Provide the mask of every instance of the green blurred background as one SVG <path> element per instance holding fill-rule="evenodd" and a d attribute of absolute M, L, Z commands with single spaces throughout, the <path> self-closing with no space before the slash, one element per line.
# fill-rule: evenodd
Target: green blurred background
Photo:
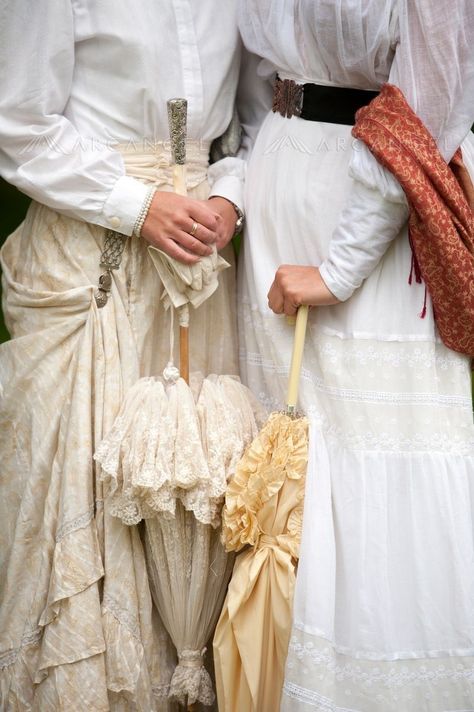
<path fill-rule="evenodd" d="M 0 179 L 0 245 L 5 239 L 19 224 L 23 219 L 26 213 L 30 200 L 8 183 Z M 0 342 L 6 341 L 9 337 L 3 321 L 3 314 L 0 309 Z"/>

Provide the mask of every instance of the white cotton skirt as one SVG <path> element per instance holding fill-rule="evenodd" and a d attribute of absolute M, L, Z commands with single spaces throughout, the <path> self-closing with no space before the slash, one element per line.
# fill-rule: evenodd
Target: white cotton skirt
<path fill-rule="evenodd" d="M 408 285 L 411 252 L 406 229 L 395 240 L 379 265 L 348 303 L 311 310 L 300 387 L 300 406 L 310 418 L 310 447 L 303 533 L 282 711 L 365 712 L 474 712 L 474 448 L 469 359 L 447 349 L 438 339 L 430 307 L 425 319 L 419 317 L 424 302 L 424 285 Z M 293 329 L 267 308 L 267 293 L 279 264 L 319 264 L 326 256 L 328 244 L 351 185 L 348 168 L 352 147 L 349 127 L 285 119 L 273 113 L 265 120 L 252 155 L 247 177 L 247 232 L 240 273 L 240 306 L 241 372 L 245 381 L 267 406 L 275 409 L 284 405 Z"/>

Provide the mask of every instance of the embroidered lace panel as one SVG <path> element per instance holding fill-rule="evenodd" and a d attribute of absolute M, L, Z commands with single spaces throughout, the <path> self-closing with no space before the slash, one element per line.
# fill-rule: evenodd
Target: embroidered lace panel
<path fill-rule="evenodd" d="M 297 701 L 320 712 L 392 712 L 396 710 L 407 712 L 419 712 L 426 709 L 432 712 L 474 712 L 474 657 L 450 655 L 446 653 L 443 657 L 413 657 L 408 659 L 380 660 L 357 659 L 348 655 L 338 653 L 330 642 L 294 628 L 289 648 L 283 698 L 283 710 L 296 710 L 294 703 L 288 702 L 285 707 L 285 698 Z"/>

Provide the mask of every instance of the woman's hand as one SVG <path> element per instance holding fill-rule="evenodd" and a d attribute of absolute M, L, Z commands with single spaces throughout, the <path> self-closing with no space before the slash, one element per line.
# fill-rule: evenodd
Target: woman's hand
<path fill-rule="evenodd" d="M 278 269 L 268 294 L 268 305 L 277 314 L 295 315 L 299 306 L 304 305 L 316 306 L 331 305 L 341 303 L 326 286 L 320 275 L 318 268 L 309 266 L 282 265 Z"/>
<path fill-rule="evenodd" d="M 212 253 L 211 245 L 217 243 L 221 228 L 222 219 L 207 201 L 200 201 L 178 195 L 172 192 L 157 191 L 154 196 L 141 231 L 141 236 L 151 244 L 177 260 L 186 264 L 194 264 L 202 257 Z"/>
<path fill-rule="evenodd" d="M 235 209 L 232 203 L 228 200 L 219 196 L 212 196 L 208 201 L 211 208 L 219 214 L 221 218 L 217 230 L 218 235 L 216 243 L 217 249 L 220 250 L 228 244 L 234 235 L 236 222 L 238 217 Z"/>

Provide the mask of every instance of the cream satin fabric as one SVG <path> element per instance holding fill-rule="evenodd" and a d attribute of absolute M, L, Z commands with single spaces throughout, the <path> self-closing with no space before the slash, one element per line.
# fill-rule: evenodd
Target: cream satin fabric
<path fill-rule="evenodd" d="M 219 707 L 220 712 L 278 712 L 290 631 L 293 594 L 301 530 L 308 442 L 306 418 L 294 420 L 285 415 L 277 413 L 272 415 L 243 458 L 228 488 L 223 516 L 223 539 L 228 550 L 238 550 L 247 545 L 247 549 L 237 556 L 227 595 L 214 638 L 214 655 Z"/>
<path fill-rule="evenodd" d="M 92 453 L 112 426 L 125 393 L 142 376 L 160 375 L 169 358 L 169 318 L 160 300 L 162 286 L 143 240 L 127 239 L 120 269 L 114 271 L 111 295 L 106 306 L 98 310 L 93 296 L 100 272 L 99 262 L 105 230 L 73 219 L 33 203 L 24 223 L 4 244 L 2 256 L 5 319 L 13 340 L 1 345 L 0 391 L 3 397 L 0 418 L 0 448 L 2 491 L 0 502 L 0 570 L 0 682 L 3 705 L 16 712 L 73 710 L 77 712 L 151 712 L 174 710 L 162 696 L 167 694 L 176 654 L 152 604 L 143 548 L 138 527 L 128 527 L 112 515 Z M 228 270 L 221 277 L 219 290 L 194 314 L 190 328 L 190 345 L 195 369 L 205 372 L 237 373 L 233 270 Z M 192 197 L 206 199 L 208 189 L 205 181 L 192 189 Z"/>

